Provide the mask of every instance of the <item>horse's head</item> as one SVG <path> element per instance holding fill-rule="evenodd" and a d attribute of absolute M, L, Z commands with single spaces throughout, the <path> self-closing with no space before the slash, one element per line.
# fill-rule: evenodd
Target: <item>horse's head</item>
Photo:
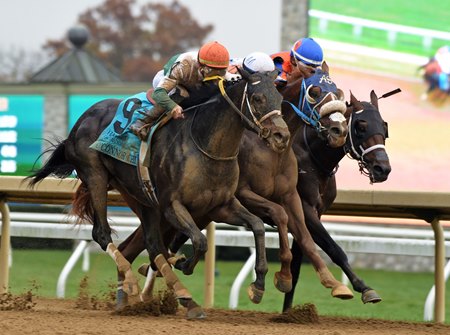
<path fill-rule="evenodd" d="M 348 122 L 350 130 L 345 147 L 346 152 L 354 159 L 358 160 L 361 172 L 370 178 L 371 183 L 383 182 L 388 178 L 391 168 L 388 156 L 385 149 L 385 141 L 388 136 L 388 124 L 382 118 L 378 108 L 378 98 L 374 91 L 370 91 L 371 102 L 359 102 L 351 92 L 351 97 L 347 113 L 351 114 Z"/>
<path fill-rule="evenodd" d="M 277 75 L 277 71 L 251 74 L 242 69 L 241 74 L 245 83 L 244 91 L 240 108 L 241 111 L 251 123 L 247 122 L 247 128 L 257 132 L 275 152 L 282 152 L 287 148 L 290 137 L 290 133 L 287 125 L 282 117 L 281 110 L 282 97 L 275 87 L 274 82 Z"/>
<path fill-rule="evenodd" d="M 321 137 L 327 140 L 329 146 L 334 148 L 344 146 L 348 130 L 348 126 L 344 115 L 346 108 L 343 91 L 337 88 L 335 84 L 331 79 L 329 75 L 329 69 L 325 61 L 321 68 L 313 69 L 299 65 L 293 74 L 288 85 L 280 91 L 293 108 L 296 113 L 302 120 L 316 129 Z M 299 102 L 296 108 L 291 102 L 295 100 Z"/>

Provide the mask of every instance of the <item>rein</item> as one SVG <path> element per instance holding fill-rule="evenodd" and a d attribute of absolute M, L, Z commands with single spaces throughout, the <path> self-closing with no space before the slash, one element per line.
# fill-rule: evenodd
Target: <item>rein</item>
<path fill-rule="evenodd" d="M 311 103 L 308 97 L 306 85 L 304 79 L 302 79 L 301 89 L 300 92 L 298 106 L 296 106 L 288 100 L 282 100 L 289 104 L 293 109 L 298 116 L 307 124 L 313 126 L 316 130 L 320 132 L 323 128 L 320 123 L 320 118 L 321 118 L 320 114 L 316 111 L 314 107 L 311 107 Z"/>
<path fill-rule="evenodd" d="M 256 117 L 251 107 L 248 97 L 247 91 L 248 85 L 247 82 L 244 89 L 243 96 L 240 110 L 229 97 L 226 93 L 224 87 L 223 82 L 223 78 L 219 82 L 219 88 L 221 93 L 225 100 L 226 100 L 236 113 L 238 113 L 245 122 L 251 129 L 257 133 L 259 137 L 266 139 L 270 134 L 270 129 L 263 127 L 261 123 L 265 120 L 273 115 L 281 115 L 281 111 L 277 110 L 272 111 L 266 114 L 259 120 Z M 246 102 L 249 112 L 252 115 L 253 123 L 242 111 L 244 107 L 244 101 Z"/>

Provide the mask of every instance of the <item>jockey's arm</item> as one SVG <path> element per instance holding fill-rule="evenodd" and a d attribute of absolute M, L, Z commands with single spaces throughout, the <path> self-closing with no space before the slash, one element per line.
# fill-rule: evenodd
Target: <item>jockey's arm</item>
<path fill-rule="evenodd" d="M 156 88 L 152 94 L 152 98 L 155 102 L 155 103 L 161 107 L 166 111 L 170 111 L 174 109 L 177 105 L 170 97 L 168 93 L 174 88 L 175 88 L 177 84 L 176 80 L 168 77 L 164 77 L 161 81 L 157 88 Z"/>

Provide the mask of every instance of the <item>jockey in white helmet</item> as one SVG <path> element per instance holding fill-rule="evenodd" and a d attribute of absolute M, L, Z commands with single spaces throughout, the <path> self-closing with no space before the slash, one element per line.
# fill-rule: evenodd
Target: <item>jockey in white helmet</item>
<path fill-rule="evenodd" d="M 275 66 L 271 57 L 267 54 L 263 52 L 252 52 L 244 58 L 232 58 L 230 61 L 230 65 L 227 73 L 224 79 L 232 81 L 240 79 L 240 75 L 238 73 L 238 68 L 246 71 L 252 74 L 258 72 L 269 72 L 275 70 Z"/>

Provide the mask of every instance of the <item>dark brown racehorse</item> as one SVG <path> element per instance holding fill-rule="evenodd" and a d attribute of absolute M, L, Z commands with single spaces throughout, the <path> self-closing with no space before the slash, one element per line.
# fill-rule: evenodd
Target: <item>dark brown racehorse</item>
<path fill-rule="evenodd" d="M 276 153 L 263 149 L 251 132 L 245 131 L 241 145 L 239 157 L 240 174 L 238 189 L 236 195 L 243 205 L 253 213 L 262 218 L 264 222 L 269 223 L 277 227 L 280 240 L 280 257 L 282 265 L 281 271 L 276 273 L 275 284 L 286 283 L 291 280 L 291 272 L 284 267 L 290 262 L 291 253 L 285 252 L 288 248 L 287 230 L 293 235 L 296 243 L 308 257 L 314 266 L 322 284 L 328 288 L 332 288 L 332 296 L 347 299 L 353 297 L 351 291 L 344 285 L 335 279 L 318 253 L 316 247 L 306 226 L 304 218 L 302 204 L 296 187 L 298 174 L 297 161 L 293 150 L 287 150 L 282 153 Z M 343 114 L 346 110 L 342 91 L 337 89 L 328 74 L 328 67 L 325 62 L 323 67 L 314 71 L 305 67 L 298 67 L 299 71 L 286 87 L 280 90 L 284 98 L 283 115 L 288 125 L 292 136 L 305 125 L 304 119 L 309 117 L 309 122 L 314 124 L 329 146 L 334 148 L 342 146 L 345 142 L 348 130 L 346 121 Z"/>
<path fill-rule="evenodd" d="M 250 132 L 246 131 L 241 142 L 239 154 L 240 177 L 236 197 L 252 212 L 278 228 L 280 239 L 280 257 L 282 265 L 281 270 L 275 274 L 275 285 L 281 291 L 286 292 L 291 290 L 291 276 L 289 267 L 291 259 L 288 240 L 288 228 L 293 234 L 296 240 L 314 264 L 321 281 L 324 286 L 332 289 L 332 296 L 350 299 L 353 295 L 347 287 L 335 279 L 317 252 L 313 241 L 306 227 L 303 215 L 302 205 L 296 189 L 297 183 L 297 162 L 293 151 L 289 148 L 281 153 L 276 153 L 260 144 L 256 137 Z M 283 91 L 287 95 L 295 93 L 291 100 L 296 104 L 300 102 L 301 108 L 305 111 L 309 108 L 317 114 L 317 123 L 323 136 L 331 147 L 343 146 L 347 133 L 347 122 L 342 114 L 346 109 L 342 94 L 334 85 L 320 85 L 321 80 L 331 82 L 325 63 L 323 71 L 313 73 L 307 68 L 301 68 L 301 72 L 297 73 L 295 82 L 288 85 Z M 119 247 L 131 263 L 143 249 L 140 228 L 123 243 Z M 295 112 L 286 104 L 287 113 L 283 113 L 288 122 L 291 133 L 296 131 L 303 122 L 300 115 Z M 170 245 L 171 251 L 177 251 L 186 240 L 187 236 L 179 235 Z M 304 86 L 303 97 L 302 92 L 303 78 L 308 78 L 312 83 Z M 329 87 L 333 87 L 333 91 L 328 91 Z"/>
<path fill-rule="evenodd" d="M 299 167 L 297 188 L 301 197 L 307 226 L 314 240 L 347 275 L 354 289 L 362 294 L 361 298 L 364 303 L 381 301 L 379 295 L 354 273 L 342 248 L 333 240 L 320 221 L 322 215 L 332 205 L 337 193 L 335 173 L 339 162 L 347 153 L 350 157 L 358 161 L 361 171 L 369 177 L 371 183 L 382 182 L 388 178 L 391 168 L 385 148 L 385 141 L 388 136 L 387 124 L 382 118 L 378 109 L 378 98 L 372 90 L 370 96 L 371 102 L 359 102 L 352 94 L 346 113 L 349 125 L 349 135 L 343 148 L 332 148 L 310 127 L 306 126 L 300 131 L 295 134 L 293 147 L 297 158 Z M 303 252 L 295 243 L 292 248 L 293 260 L 291 269 L 293 276 L 293 290 L 285 295 L 283 311 L 291 307 L 296 286 L 299 276 Z M 382 97 L 394 94 L 390 92 Z"/>
<path fill-rule="evenodd" d="M 135 167 L 89 148 L 113 119 L 120 101 L 110 99 L 97 103 L 85 112 L 77 122 L 66 139 L 59 144 L 43 167 L 30 176 L 30 185 L 34 185 L 51 174 L 65 179 L 74 169 L 82 182 L 74 201 L 74 209 L 79 215 L 93 223 L 93 239 L 115 260 L 120 275 L 124 278 L 123 289 L 127 294 L 138 294 L 137 281 L 132 272 L 130 264 L 112 242 L 111 229 L 107 220 L 107 192 L 111 187 L 119 191 L 142 223 L 145 244 L 151 261 L 164 276 L 169 286 L 174 288 L 176 295 L 184 306 L 188 307 L 188 317 L 203 317 L 203 311 L 194 304 L 191 295 L 183 286 L 167 262 L 169 256 L 165 240 L 172 240 L 172 235 L 178 231 L 189 237 L 192 241 L 194 252 L 190 258 L 177 263 L 177 267 L 190 274 L 207 249 L 206 239 L 198 227 L 203 227 L 207 222 L 214 221 L 249 227 L 254 233 L 257 252 L 256 279 L 248 291 L 253 302 L 259 302 L 262 297 L 267 266 L 265 254 L 264 225 L 262 221 L 243 207 L 235 196 L 239 173 L 237 157 L 240 142 L 245 128 L 257 132 L 273 150 L 282 151 L 287 147 L 290 135 L 280 111 L 282 98 L 272 83 L 276 76 L 276 71 L 270 73 L 249 75 L 243 71 L 243 80 L 227 89 L 223 97 L 219 95 L 207 103 L 196 107 L 181 121 L 169 122 L 157 132 L 152 140 L 152 153 L 150 163 L 150 175 L 159 203 L 150 202 L 143 189 Z M 129 109 L 122 111 L 129 113 Z"/>

